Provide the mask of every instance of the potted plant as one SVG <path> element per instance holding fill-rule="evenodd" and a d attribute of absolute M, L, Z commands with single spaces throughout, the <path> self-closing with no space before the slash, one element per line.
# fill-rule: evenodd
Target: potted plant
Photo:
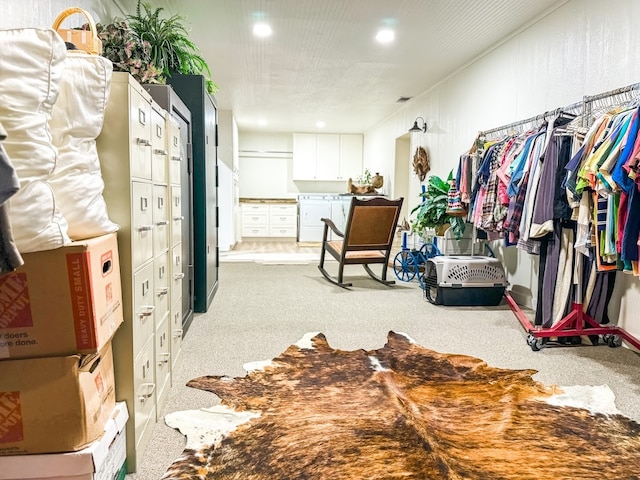
<path fill-rule="evenodd" d="M 199 49 L 188 37 L 188 29 L 183 25 L 184 18 L 178 15 L 173 15 L 167 18 L 162 17 L 163 8 L 152 9 L 150 4 L 138 0 L 135 15 L 128 16 L 127 20 L 131 28 L 143 42 L 148 42 L 150 49 L 150 56 L 153 63 L 168 77 L 176 73 L 185 74 L 202 74 L 206 80 L 207 91 L 212 94 L 218 91 L 218 87 L 211 79 L 211 74 L 208 64 L 202 56 Z"/>
<path fill-rule="evenodd" d="M 465 227 L 465 223 L 463 218 L 459 216 L 451 216 L 448 212 L 448 195 L 450 187 L 450 183 L 453 178 L 453 173 L 450 171 L 447 182 L 436 175 L 432 175 L 428 178 L 426 188 L 423 184 L 423 190 L 420 195 L 421 199 L 420 203 L 412 209 L 411 214 L 416 216 L 411 220 L 411 231 L 425 238 L 426 229 L 434 229 L 437 235 L 442 235 L 447 228 L 452 227 L 455 238 L 461 238 L 464 232 Z"/>
<path fill-rule="evenodd" d="M 125 20 L 118 20 L 106 25 L 97 24 L 98 36 L 103 44 L 103 55 L 114 63 L 114 70 L 128 72 L 141 83 L 150 83 L 165 84 L 167 78 L 175 73 L 204 75 L 207 91 L 212 94 L 219 88 L 210 78 L 211 74 L 208 65 L 200 53 L 199 49 L 188 37 L 188 31 L 182 22 L 183 18 L 177 15 L 166 18 L 161 16 L 162 8 L 152 9 L 150 5 L 138 0 L 135 15 L 128 15 Z"/>
<path fill-rule="evenodd" d="M 167 82 L 163 73 L 154 63 L 151 58 L 150 44 L 142 40 L 134 30 L 124 21 L 115 21 L 107 25 L 97 24 L 97 33 L 103 45 L 102 55 L 112 61 L 114 70 L 130 73 L 140 83 L 163 84 Z"/>

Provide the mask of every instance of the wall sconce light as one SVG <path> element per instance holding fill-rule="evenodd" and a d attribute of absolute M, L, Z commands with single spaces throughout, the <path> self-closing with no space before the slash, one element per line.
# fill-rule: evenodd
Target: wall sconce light
<path fill-rule="evenodd" d="M 414 133 L 421 132 L 426 133 L 427 129 L 427 125 L 426 122 L 423 117 L 417 117 L 413 125 L 408 131 L 412 133 Z M 420 119 L 422 123 L 422 126 L 418 126 L 418 122 Z"/>

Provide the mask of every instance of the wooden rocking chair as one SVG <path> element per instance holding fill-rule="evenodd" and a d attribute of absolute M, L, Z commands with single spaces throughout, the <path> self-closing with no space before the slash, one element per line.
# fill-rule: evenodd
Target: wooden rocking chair
<path fill-rule="evenodd" d="M 326 218 L 321 219 L 324 223 L 324 229 L 320 259 L 318 267 L 325 278 L 340 287 L 347 288 L 353 284 L 343 282 L 344 265 L 361 264 L 369 275 L 375 280 L 385 285 L 393 285 L 395 281 L 386 279 L 388 263 L 397 224 L 403 199 L 391 200 L 380 197 L 363 200 L 353 197 L 344 232 L 341 232 L 331 220 Z M 339 262 L 337 279 L 331 276 L 324 268 L 325 252 L 330 254 Z M 374 273 L 368 265 L 372 264 L 382 264 L 382 270 L 379 276 Z M 337 236 L 342 240 L 329 240 L 329 229 Z"/>

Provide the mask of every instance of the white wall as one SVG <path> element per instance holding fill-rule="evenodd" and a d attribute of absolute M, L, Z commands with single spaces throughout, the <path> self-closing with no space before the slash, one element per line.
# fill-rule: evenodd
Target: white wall
<path fill-rule="evenodd" d="M 88 11 L 97 23 L 110 21 L 117 17 L 121 19 L 124 15 L 117 1 L 111 0 L 1 0 L 0 28 L 41 27 L 50 27 L 59 13 L 70 7 L 79 7 Z M 69 25 L 74 25 L 78 16 L 78 24 L 82 23 L 82 15 L 74 15 L 69 20 Z"/>
<path fill-rule="evenodd" d="M 238 139 L 239 146 L 240 198 L 296 198 L 299 193 L 346 193 L 346 182 L 331 182 L 293 181 L 292 177 L 293 167 L 293 133 L 241 132 Z"/>
<path fill-rule="evenodd" d="M 637 27 L 637 20 L 640 16 L 640 3 L 636 0 L 572 0 L 536 23 L 528 27 L 430 90 L 408 102 L 403 109 L 381 124 L 365 133 L 364 156 L 368 164 L 376 164 L 383 172 L 393 168 L 395 140 L 406 132 L 417 116 L 425 117 L 431 131 L 413 136 L 411 152 L 420 144 L 429 150 L 433 174 L 443 176 L 457 167 L 460 154 L 469 149 L 478 131 L 489 129 L 582 100 L 583 96 L 610 90 L 640 81 L 640 31 Z M 536 293 L 536 259 L 510 248 L 505 260 L 511 283 L 520 294 L 519 300 L 533 306 Z M 615 318 L 620 309 L 620 324 L 640 339 L 640 316 L 631 317 L 632 305 L 640 304 L 639 280 L 620 275 L 616 293 L 621 302 L 611 301 L 610 313 Z M 411 204 L 417 204 L 420 187 L 417 177 L 411 177 L 409 199 Z"/>

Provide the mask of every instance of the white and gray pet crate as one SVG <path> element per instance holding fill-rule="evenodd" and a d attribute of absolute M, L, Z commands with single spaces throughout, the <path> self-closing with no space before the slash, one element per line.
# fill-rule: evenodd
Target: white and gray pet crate
<path fill-rule="evenodd" d="M 442 255 L 433 257 L 427 260 L 423 277 L 425 297 L 431 303 L 439 305 L 466 306 L 495 306 L 500 304 L 508 283 L 501 262 L 495 258 L 485 241 L 476 238 L 476 231 L 472 226 L 468 225 L 461 240 L 455 239 L 451 228 L 446 231 L 444 237 L 439 237 L 437 241 L 442 247 Z M 487 250 L 492 256 L 473 255 L 477 252 Z"/>
<path fill-rule="evenodd" d="M 425 293 L 426 298 L 431 303 L 439 305 L 473 306 L 478 305 L 496 305 L 500 303 L 508 283 L 505 278 L 503 267 L 499 260 L 493 257 L 477 256 L 438 256 L 429 259 L 426 264 L 424 273 Z"/>

